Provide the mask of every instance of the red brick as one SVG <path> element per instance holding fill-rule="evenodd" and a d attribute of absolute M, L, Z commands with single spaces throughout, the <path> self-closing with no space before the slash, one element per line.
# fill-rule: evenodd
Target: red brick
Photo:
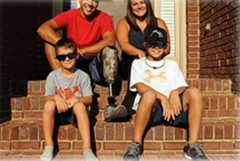
<path fill-rule="evenodd" d="M 215 139 L 223 139 L 223 130 L 224 126 L 220 123 L 216 124 L 215 125 Z"/>
<path fill-rule="evenodd" d="M 159 150 L 157 151 L 161 150 L 161 142 L 144 142 L 144 150 Z"/>
<path fill-rule="evenodd" d="M 208 80 L 208 89 L 209 91 L 213 91 L 214 89 L 214 80 Z"/>
<path fill-rule="evenodd" d="M 123 127 L 123 123 L 116 123 L 116 140 L 123 140 L 123 134 L 124 136 Z"/>
<path fill-rule="evenodd" d="M 106 123 L 106 140 L 114 140 L 114 124 L 110 122 Z"/>
<path fill-rule="evenodd" d="M 216 96 L 212 96 L 210 97 L 211 101 L 211 109 L 217 109 L 218 105 L 218 97 Z"/>
<path fill-rule="evenodd" d="M 220 143 L 218 142 L 214 142 L 210 141 L 212 142 L 199 142 L 199 144 L 202 144 L 204 149 L 207 150 L 219 150 L 220 148 Z"/>
<path fill-rule="evenodd" d="M 234 149 L 240 149 L 240 141 L 235 141 L 234 144 Z"/>
<path fill-rule="evenodd" d="M 43 112 L 39 111 L 34 112 L 28 111 L 23 112 L 26 114 L 24 114 L 25 118 L 31 118 L 38 119 L 36 118 L 41 119 L 42 119 L 42 113 Z"/>
<path fill-rule="evenodd" d="M 103 149 L 106 150 L 123 150 L 127 147 L 129 143 L 127 142 L 103 142 Z"/>
<path fill-rule="evenodd" d="M 70 142 L 58 142 L 59 150 L 69 150 L 70 148 Z"/>
<path fill-rule="evenodd" d="M 184 138 L 183 133 L 184 135 L 184 129 L 180 128 L 175 128 L 175 140 L 183 140 Z"/>
<path fill-rule="evenodd" d="M 76 132 L 76 128 L 74 126 L 70 126 L 69 124 L 68 129 L 68 140 L 75 140 L 76 138 L 77 133 Z"/>
<path fill-rule="evenodd" d="M 97 124 L 95 128 L 96 128 L 95 132 L 95 136 L 96 140 L 104 140 L 104 122 L 97 122 Z"/>
<path fill-rule="evenodd" d="M 29 126 L 33 123 L 27 123 L 22 126 L 20 126 L 20 130 L 18 131 L 20 131 L 19 135 L 19 139 L 22 140 L 28 140 L 29 138 Z"/>
<path fill-rule="evenodd" d="M 164 130 L 163 126 L 157 125 L 159 126 L 155 126 L 155 139 L 158 140 L 163 140 L 163 136 Z"/>
<path fill-rule="evenodd" d="M 23 109 L 26 110 L 30 110 L 30 99 L 28 98 L 23 98 Z"/>
<path fill-rule="evenodd" d="M 44 137 L 43 128 L 41 124 L 39 127 L 39 138 L 40 140 L 44 140 Z"/>
<path fill-rule="evenodd" d="M 40 82 L 38 81 L 34 81 L 32 84 L 33 92 L 40 92 Z"/>
<path fill-rule="evenodd" d="M 30 106 L 31 110 L 38 110 L 39 108 L 39 98 L 31 98 L 31 102 L 30 100 L 31 104 Z"/>
<path fill-rule="evenodd" d="M 217 91 L 221 91 L 222 89 L 222 84 L 221 80 L 216 80 L 215 83 L 216 89 Z"/>
<path fill-rule="evenodd" d="M 207 88 L 207 81 L 205 80 L 201 80 L 200 83 L 201 87 L 201 91 L 205 91 Z"/>
<path fill-rule="evenodd" d="M 79 130 L 76 131 L 77 136 L 77 140 L 82 140 L 81 136 L 79 132 Z"/>
<path fill-rule="evenodd" d="M 153 140 L 153 128 L 150 128 L 147 133 L 144 140 Z"/>
<path fill-rule="evenodd" d="M 240 111 L 238 110 L 220 110 L 219 112 L 219 116 L 222 117 L 231 116 L 238 117 L 240 113 Z"/>
<path fill-rule="evenodd" d="M 18 126 L 16 127 L 12 127 L 11 130 L 11 140 L 19 140 L 19 127 Z"/>
<path fill-rule="evenodd" d="M 22 101 L 23 103 L 22 98 L 16 98 L 15 101 L 15 108 L 13 109 L 18 110 L 22 110 L 23 108 L 22 103 Z"/>
<path fill-rule="evenodd" d="M 222 150 L 233 150 L 233 142 L 232 141 L 230 142 L 222 142 L 221 145 L 222 146 Z"/>
<path fill-rule="evenodd" d="M 74 141 L 72 144 L 72 149 L 75 150 L 82 150 L 83 143 L 80 141 Z M 91 142 L 92 148 L 98 150 L 102 149 L 101 148 L 101 143 L 97 142 Z"/>
<path fill-rule="evenodd" d="M 30 136 L 29 135 L 30 140 L 37 140 L 38 138 L 38 126 L 34 125 L 33 125 L 29 127 L 29 134 Z"/>
<path fill-rule="evenodd" d="M 204 131 L 203 133 L 204 126 L 202 124 L 200 127 L 198 138 L 198 140 L 203 140 L 204 136 Z"/>
<path fill-rule="evenodd" d="M 74 141 L 72 147 L 73 145 L 73 150 L 81 150 L 82 148 L 83 143 L 78 141 L 79 142 Z"/>
<path fill-rule="evenodd" d="M 218 110 L 208 110 L 208 117 L 216 117 L 214 118 L 218 117 Z"/>
<path fill-rule="evenodd" d="M 25 142 L 27 141 L 23 142 L 13 142 L 12 145 L 12 149 L 18 150 L 25 149 L 40 149 L 40 142 L 39 141 Z"/>
<path fill-rule="evenodd" d="M 68 127 L 65 126 L 60 126 L 58 132 L 58 139 L 61 140 L 66 140 L 67 138 L 66 128 Z"/>
<path fill-rule="evenodd" d="M 219 98 L 219 108 L 222 109 L 226 109 L 226 97 L 224 96 L 220 97 Z"/>
<path fill-rule="evenodd" d="M 132 140 L 133 139 L 134 127 L 130 124 L 132 123 L 128 122 L 125 124 L 125 140 Z"/>
<path fill-rule="evenodd" d="M 1 141 L 0 151 L 1 150 L 11 150 L 11 142 L 5 142 Z"/>
<path fill-rule="evenodd" d="M 233 139 L 233 126 L 232 125 L 227 123 L 223 123 L 224 125 L 224 139 Z"/>
<path fill-rule="evenodd" d="M 236 101 L 236 97 L 232 96 L 229 96 L 228 99 L 228 109 L 235 109 Z"/>
<path fill-rule="evenodd" d="M 174 128 L 172 127 L 167 127 L 166 125 L 165 130 L 165 140 L 173 140 L 174 138 Z"/>
<path fill-rule="evenodd" d="M 208 96 L 204 96 L 202 97 L 203 107 L 205 109 L 209 109 L 210 108 L 209 105 L 209 97 Z"/>
<path fill-rule="evenodd" d="M 186 143 L 187 142 L 164 142 L 163 145 L 163 149 L 166 150 L 182 150 L 184 147 Z"/>
<path fill-rule="evenodd" d="M 205 130 L 205 139 L 213 139 L 213 126 L 211 124 L 205 123 L 204 122 Z"/>
<path fill-rule="evenodd" d="M 11 115 L 12 118 L 23 118 L 23 112 L 12 112 Z"/>

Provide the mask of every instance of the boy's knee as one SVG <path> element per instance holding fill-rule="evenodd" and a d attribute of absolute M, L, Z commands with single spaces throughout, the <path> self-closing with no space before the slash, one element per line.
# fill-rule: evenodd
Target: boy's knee
<path fill-rule="evenodd" d="M 202 95 L 199 89 L 194 87 L 190 88 L 188 90 L 190 98 L 200 100 L 202 100 Z"/>
<path fill-rule="evenodd" d="M 150 103 L 154 102 L 153 103 L 156 101 L 157 97 L 157 95 L 155 91 L 150 89 L 150 90 L 145 91 L 142 95 L 142 98 L 141 99 Z"/>
<path fill-rule="evenodd" d="M 46 103 L 45 101 L 44 108 L 44 112 L 49 113 L 55 111 L 55 109 L 56 105 L 54 101 L 47 101 Z"/>
<path fill-rule="evenodd" d="M 85 111 L 86 111 L 86 107 L 85 104 L 81 103 L 83 102 L 77 102 L 79 103 L 75 103 L 73 107 L 73 112 L 75 113 L 79 113 L 77 112 L 81 113 Z"/>

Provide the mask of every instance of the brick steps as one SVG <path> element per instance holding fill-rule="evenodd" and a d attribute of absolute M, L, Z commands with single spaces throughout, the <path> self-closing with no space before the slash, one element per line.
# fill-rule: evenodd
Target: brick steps
<path fill-rule="evenodd" d="M 43 150 L 44 142 L 43 130 L 41 121 L 36 121 L 30 120 L 26 121 L 15 121 L 11 121 L 0 124 L 1 140 L 1 144 L 0 151 L 19 150 L 27 151 L 30 149 L 34 151 Z M 204 145 L 204 148 L 208 151 L 238 151 L 240 148 L 240 119 L 203 119 L 199 136 L 199 142 Z M 133 134 L 133 126 L 128 122 L 123 122 L 107 123 L 98 119 L 93 128 L 94 134 L 95 148 L 96 146 L 97 151 L 122 152 L 129 142 L 131 142 Z M 180 128 L 157 126 L 149 130 L 145 138 L 145 145 L 144 147 L 146 152 L 157 151 L 161 152 L 166 151 L 181 151 L 186 141 L 186 131 Z M 61 151 L 80 151 L 82 143 L 78 130 L 71 125 L 66 125 L 64 126 L 60 126 L 58 132 L 58 144 Z"/>
<path fill-rule="evenodd" d="M 144 152 L 139 161 L 180 161 L 178 160 L 184 161 L 188 161 L 188 160 L 184 158 L 182 152 Z M 4 152 L 0 153 L 0 160 L 3 161 L 7 161 L 11 160 L 18 161 L 39 161 L 39 157 L 41 156 L 42 152 L 32 152 L 34 151 L 26 152 L 14 151 L 12 152 Z M 207 155 L 211 160 L 216 161 L 239 161 L 240 157 L 239 158 L 239 153 L 235 152 L 224 152 L 218 153 L 214 152 L 214 153 L 210 152 L 206 152 Z M 72 152 L 59 152 L 54 160 L 69 161 L 85 161 L 83 157 L 81 152 L 74 152 L 70 151 Z M 105 153 L 107 152 L 97 152 L 98 158 L 102 161 L 122 161 L 123 155 L 123 153 L 113 152 Z"/>
<path fill-rule="evenodd" d="M 203 95 L 203 102 L 204 106 L 203 117 L 199 137 L 199 142 L 204 145 L 204 149 L 210 154 L 230 154 L 237 155 L 240 151 L 240 118 L 238 117 L 240 112 L 240 96 L 235 95 L 231 95 L 231 82 L 227 80 L 214 80 L 202 79 L 198 80 L 190 79 L 186 80 L 190 87 L 195 87 L 200 89 Z M 33 155 L 35 154 L 40 155 L 44 148 L 44 140 L 42 124 L 42 112 L 44 103 L 44 99 L 43 95 L 44 91 L 45 80 L 40 81 L 28 81 L 28 95 L 25 97 L 11 98 L 11 104 L 12 120 L 4 123 L 0 124 L 0 154 L 17 153 Z M 108 89 L 105 87 L 96 86 L 93 91 L 97 93 L 94 98 L 96 103 L 92 107 L 90 117 L 93 129 L 93 137 L 92 135 L 93 144 L 98 154 L 111 157 L 118 157 L 122 158 L 123 151 L 129 142 L 131 142 L 133 134 L 133 126 L 128 122 L 118 122 L 106 123 L 104 120 L 104 109 L 107 103 Z M 182 150 L 186 141 L 186 131 L 180 128 L 157 126 L 149 130 L 145 138 L 144 155 L 151 158 L 157 154 L 173 154 L 172 157 L 182 154 Z M 78 130 L 71 125 L 60 126 L 58 130 L 58 134 L 57 138 L 60 151 L 60 154 L 72 153 L 81 155 L 81 149 L 82 141 L 80 136 Z M 127 89 L 127 82 L 123 81 L 119 97 L 117 95 L 117 104 L 121 104 Z"/>
<path fill-rule="evenodd" d="M 215 95 L 203 94 L 203 108 L 204 106 L 203 117 L 206 118 L 237 118 L 240 114 L 240 97 L 235 95 L 234 96 L 223 94 L 225 95 Z M 42 113 L 44 102 L 44 97 L 41 95 L 38 96 L 34 95 L 36 96 L 32 96 L 13 98 L 11 99 L 12 115 L 12 119 L 14 120 L 31 119 L 42 119 Z M 97 114 L 98 112 L 97 118 L 103 120 L 104 118 L 104 110 L 106 106 L 107 102 L 107 96 L 108 96 L 107 92 L 103 93 L 103 91 L 97 99 L 96 97 L 98 103 L 96 105 L 93 109 Z M 124 92 L 121 92 L 120 96 L 117 96 L 117 104 L 121 104 L 122 101 L 125 94 Z"/>

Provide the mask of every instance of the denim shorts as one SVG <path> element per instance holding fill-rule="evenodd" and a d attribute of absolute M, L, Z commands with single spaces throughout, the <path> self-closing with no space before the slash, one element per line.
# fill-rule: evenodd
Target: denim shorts
<path fill-rule="evenodd" d="M 158 98 L 157 101 L 155 109 L 152 113 L 150 117 L 149 121 L 147 125 L 147 128 L 149 128 L 153 126 L 160 125 L 169 126 L 180 127 L 186 129 L 188 129 L 188 109 L 185 113 L 183 107 L 182 110 L 180 112 L 180 113 L 177 117 L 175 114 L 175 120 L 172 119 L 172 117 L 169 121 L 165 120 L 164 121 L 163 110 L 161 103 L 161 102 Z M 183 106 L 183 95 L 186 90 L 179 95 L 179 97 L 181 102 L 182 108 Z"/>

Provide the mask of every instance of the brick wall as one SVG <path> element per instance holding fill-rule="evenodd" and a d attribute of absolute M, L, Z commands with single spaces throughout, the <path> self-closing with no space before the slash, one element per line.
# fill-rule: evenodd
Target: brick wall
<path fill-rule="evenodd" d="M 187 78 L 199 78 L 199 57 L 200 53 L 199 40 L 200 36 L 199 31 L 199 0 L 187 0 L 186 6 L 186 10 L 187 32 Z"/>
<path fill-rule="evenodd" d="M 38 54 L 38 65 L 37 63 L 38 70 L 38 76 L 37 74 L 38 79 L 46 79 L 47 74 L 51 71 L 51 68 L 49 64 L 45 55 L 44 47 L 44 43 L 40 36 L 38 36 L 38 46 L 37 50 Z M 52 18 L 52 1 L 40 1 L 38 5 L 38 21 L 37 28 L 43 23 L 51 18 Z"/>
<path fill-rule="evenodd" d="M 239 42 L 240 34 L 239 36 L 240 10 L 240 1 L 232 0 L 207 0 L 200 0 L 200 68 L 199 72 L 200 74 L 200 78 L 207 78 L 232 79 L 232 89 L 233 93 L 239 93 L 240 89 L 240 70 L 239 66 L 240 62 L 239 49 Z M 205 32 L 205 27 L 208 23 L 212 26 L 210 32 Z"/>
<path fill-rule="evenodd" d="M 39 37 L 36 31 L 39 25 L 40 21 L 50 13 L 51 13 L 51 8 L 41 2 L 41 0 L 39 2 L 35 0 L 33 1 L 18 0 L 13 2 L 7 1 L 1 1 L 0 4 L 0 71 L 0 122 L 11 119 L 10 101 L 10 97 L 17 96 L 21 96 L 25 94 L 27 86 L 27 80 L 35 80 L 39 79 L 39 75 L 43 73 L 41 70 L 38 70 L 38 64 L 44 65 L 44 59 L 42 55 L 44 54 L 38 42 Z"/>
<path fill-rule="evenodd" d="M 8 1 L 0 1 L 0 34 L 1 32 L 0 41 L 0 97 L 0 121 L 3 120 L 9 119 L 10 115 L 10 108 L 11 86 L 12 81 L 13 88 L 17 88 L 22 83 L 18 83 L 18 81 L 26 79 L 36 79 L 37 68 L 36 64 L 37 60 L 37 36 L 36 32 L 37 20 L 37 2 L 24 2 L 24 0 L 19 0 L 16 4 Z"/>

